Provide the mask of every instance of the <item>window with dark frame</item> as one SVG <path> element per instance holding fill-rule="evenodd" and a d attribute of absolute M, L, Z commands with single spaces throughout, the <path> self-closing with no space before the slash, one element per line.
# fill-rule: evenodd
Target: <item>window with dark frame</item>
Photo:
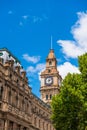
<path fill-rule="evenodd" d="M 50 93 L 50 99 L 52 99 L 52 95 Z"/>
<path fill-rule="evenodd" d="M 46 95 L 46 100 L 48 100 L 48 95 Z"/>
<path fill-rule="evenodd" d="M 50 71 L 52 70 L 48 69 L 48 73 L 52 72 Z"/>
<path fill-rule="evenodd" d="M 49 61 L 49 65 L 52 65 L 52 61 Z"/>
<path fill-rule="evenodd" d="M 2 100 L 3 91 L 3 87 L 1 85 L 0 90 L 0 100 Z"/>

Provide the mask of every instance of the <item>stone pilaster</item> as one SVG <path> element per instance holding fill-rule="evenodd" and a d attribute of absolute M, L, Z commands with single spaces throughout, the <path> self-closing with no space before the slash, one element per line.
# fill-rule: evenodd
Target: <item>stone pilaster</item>
<path fill-rule="evenodd" d="M 6 119 L 4 122 L 4 130 L 8 130 L 9 128 L 8 129 L 9 123 L 8 119 L 7 121 Z"/>
<path fill-rule="evenodd" d="M 4 101 L 8 102 L 7 101 L 8 97 L 8 92 L 6 84 L 5 85 L 4 89 L 3 92 L 4 90 L 3 95 Z"/>
<path fill-rule="evenodd" d="M 40 124 L 40 130 L 43 130 L 43 123 L 41 119 Z"/>
<path fill-rule="evenodd" d="M 38 123 L 39 120 L 37 116 L 36 121 L 36 125 L 38 129 L 39 127 L 39 121 Z"/>

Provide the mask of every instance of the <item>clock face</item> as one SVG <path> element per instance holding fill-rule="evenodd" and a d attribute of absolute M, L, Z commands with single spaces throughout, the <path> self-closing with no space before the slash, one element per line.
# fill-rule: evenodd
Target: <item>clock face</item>
<path fill-rule="evenodd" d="M 51 85 L 53 82 L 53 78 L 51 77 L 47 77 L 45 80 L 46 85 Z"/>

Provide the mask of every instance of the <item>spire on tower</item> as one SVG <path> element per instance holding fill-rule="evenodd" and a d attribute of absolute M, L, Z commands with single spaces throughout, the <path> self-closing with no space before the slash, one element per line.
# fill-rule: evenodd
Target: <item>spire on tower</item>
<path fill-rule="evenodd" d="M 53 49 L 53 45 L 52 36 L 51 37 L 51 51 Z"/>

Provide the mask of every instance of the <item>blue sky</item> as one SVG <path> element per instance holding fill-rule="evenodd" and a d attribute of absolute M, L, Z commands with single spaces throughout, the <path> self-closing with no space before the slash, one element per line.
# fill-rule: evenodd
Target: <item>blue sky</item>
<path fill-rule="evenodd" d="M 64 78 L 67 73 L 70 72 L 72 73 L 75 72 L 79 73 L 78 66 L 77 57 L 82 54 L 86 52 L 87 52 L 87 1 L 85 0 L 0 0 L 0 48 L 6 47 L 7 48 L 20 60 L 22 65 L 26 71 L 29 80 L 29 84 L 32 88 L 32 91 L 38 96 L 40 96 L 39 90 L 40 88 L 40 83 L 39 76 L 40 72 L 44 69 L 45 65 L 45 60 L 49 52 L 51 43 L 51 36 L 52 34 L 53 42 L 53 48 L 55 52 L 56 57 L 58 60 L 58 69 L 63 78 Z"/>

